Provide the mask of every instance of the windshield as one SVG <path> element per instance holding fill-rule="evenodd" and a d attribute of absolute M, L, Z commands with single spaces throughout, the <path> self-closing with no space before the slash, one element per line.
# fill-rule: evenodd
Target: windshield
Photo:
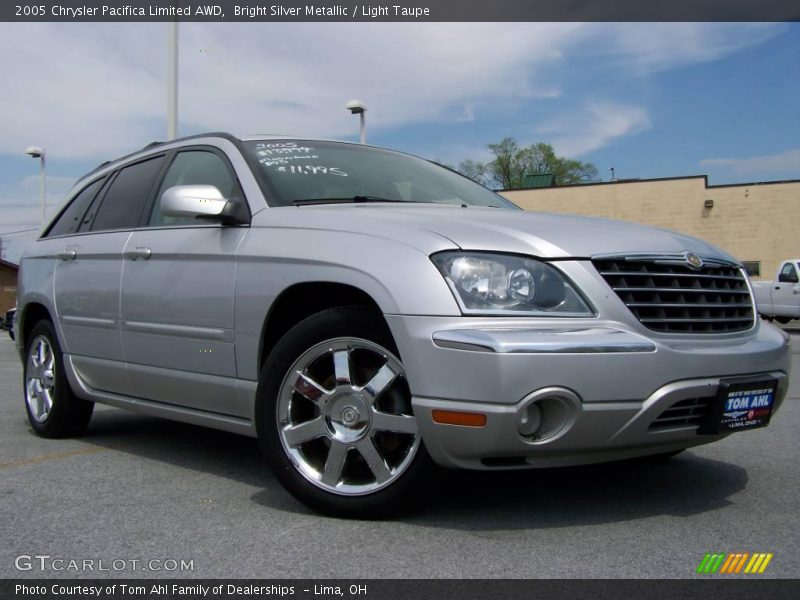
<path fill-rule="evenodd" d="M 436 164 L 407 154 L 349 143 L 293 140 L 263 140 L 243 143 L 256 161 L 270 188 L 276 205 L 353 201 L 435 203 L 519 209 L 515 205 L 493 192 L 462 176 Z"/>

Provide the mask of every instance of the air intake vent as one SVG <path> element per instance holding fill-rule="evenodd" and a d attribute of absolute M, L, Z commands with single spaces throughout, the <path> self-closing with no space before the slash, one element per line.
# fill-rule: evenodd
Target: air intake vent
<path fill-rule="evenodd" d="M 602 276 L 641 323 L 651 330 L 667 333 L 689 333 L 693 334 L 738 332 L 748 330 L 754 326 L 755 312 L 746 279 L 739 267 L 727 263 L 706 261 L 699 269 L 691 268 L 683 255 L 670 256 L 597 258 L 592 262 Z"/>
<path fill-rule="evenodd" d="M 712 397 L 694 398 L 679 401 L 666 410 L 650 424 L 649 431 L 661 431 L 669 429 L 684 428 L 697 428 L 706 417 L 710 403 L 715 399 Z"/>

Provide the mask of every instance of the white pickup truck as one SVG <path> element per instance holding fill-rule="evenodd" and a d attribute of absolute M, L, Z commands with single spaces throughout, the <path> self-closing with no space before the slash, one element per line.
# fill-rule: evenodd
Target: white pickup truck
<path fill-rule="evenodd" d="M 793 319 L 800 319 L 800 278 L 797 274 L 800 270 L 800 259 L 790 259 L 783 262 L 778 269 L 775 281 L 752 282 L 752 286 L 759 314 L 769 319 L 774 319 L 781 323 L 787 323 Z"/>

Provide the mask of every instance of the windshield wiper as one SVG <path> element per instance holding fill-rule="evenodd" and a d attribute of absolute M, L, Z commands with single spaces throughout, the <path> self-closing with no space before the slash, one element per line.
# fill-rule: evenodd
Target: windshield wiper
<path fill-rule="evenodd" d="M 329 198 L 323 198 L 301 199 L 292 201 L 291 205 L 298 206 L 324 204 L 347 203 L 357 203 L 384 202 L 401 203 L 408 202 L 400 199 L 392 199 L 375 196 L 367 196 L 357 195 L 351 197 Z"/>

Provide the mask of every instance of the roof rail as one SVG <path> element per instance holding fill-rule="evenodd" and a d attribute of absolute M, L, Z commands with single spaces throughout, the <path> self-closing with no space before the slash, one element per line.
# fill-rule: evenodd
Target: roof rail
<path fill-rule="evenodd" d="M 223 132 L 209 132 L 182 137 L 167 141 L 154 141 L 148 144 L 141 149 L 116 159 L 103 162 L 94 169 L 80 178 L 79 181 L 85 179 L 110 164 L 117 163 L 136 155 L 149 149 L 170 143 L 206 137 L 216 137 L 223 138 L 235 144 L 239 144 L 240 140 L 231 134 Z"/>

